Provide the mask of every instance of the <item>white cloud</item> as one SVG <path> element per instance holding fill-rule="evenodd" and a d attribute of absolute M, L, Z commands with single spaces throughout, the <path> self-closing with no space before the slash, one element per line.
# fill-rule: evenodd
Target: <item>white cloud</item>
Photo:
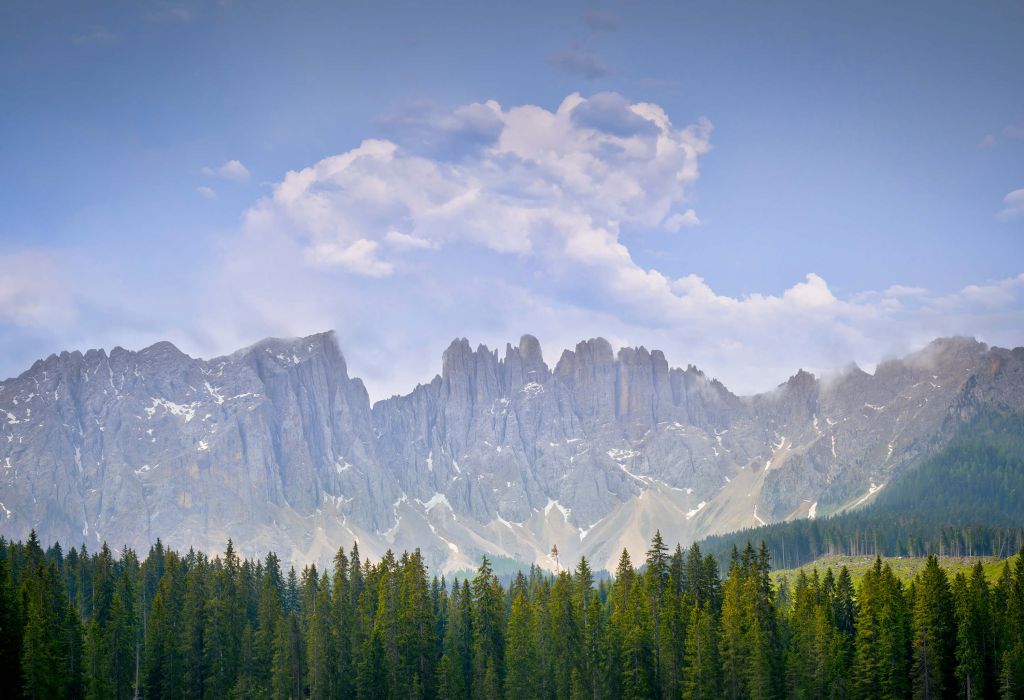
<path fill-rule="evenodd" d="M 378 242 L 366 239 L 359 239 L 345 246 L 329 241 L 321 242 L 306 251 L 306 259 L 315 265 L 328 266 L 337 265 L 347 268 L 353 272 L 372 277 L 381 277 L 390 275 L 393 271 L 393 266 L 377 257 Z"/>
<path fill-rule="evenodd" d="M 246 166 L 238 160 L 230 160 L 219 166 L 215 167 L 207 166 L 203 168 L 203 173 L 209 176 L 213 176 L 237 182 L 246 182 L 250 177 L 250 173 Z"/>
<path fill-rule="evenodd" d="M 682 213 L 675 213 L 666 218 L 663 224 L 664 228 L 671 232 L 676 232 L 685 227 L 690 227 L 699 226 L 701 222 L 696 212 L 692 209 L 688 209 Z"/>
<path fill-rule="evenodd" d="M 40 251 L 23 251 L 15 253 L 0 253 L 0 269 L 3 273 L 0 277 L 0 322 L 23 326 L 44 328 L 52 324 L 65 323 L 75 315 L 71 297 L 65 285 L 57 263 L 50 254 Z"/>
<path fill-rule="evenodd" d="M 1012 191 L 1005 196 L 1003 202 L 1005 207 L 996 213 L 996 219 L 1005 222 L 1021 217 L 1024 213 L 1024 188 Z"/>
<path fill-rule="evenodd" d="M 616 94 L 572 95 L 553 111 L 532 105 L 505 107 L 493 101 L 466 106 L 425 122 L 398 123 L 392 140 L 366 140 L 355 148 L 289 173 L 246 213 L 242 233 L 227 245 L 229 252 L 204 320 L 204 331 L 221 352 L 268 334 L 296 335 L 335 327 L 353 372 L 365 379 L 376 398 L 408 389 L 437 372 L 437 357 L 452 337 L 466 336 L 494 347 L 529 331 L 542 339 L 549 362 L 580 339 L 602 334 L 614 342 L 661 347 L 675 364 L 697 363 L 738 391 L 766 390 L 800 367 L 834 368 L 854 359 L 864 366 L 923 345 L 938 335 L 973 334 L 993 343 L 1018 344 L 1024 323 L 1022 278 L 976 285 L 945 295 L 896 284 L 885 290 L 839 295 L 814 271 L 777 294 L 722 295 L 697 274 L 677 276 L 638 264 L 622 235 L 628 232 L 675 230 L 700 222 L 690 202 L 703 156 L 710 151 L 711 123 L 703 121 L 677 128 L 659 105 L 629 102 Z"/>
<path fill-rule="evenodd" d="M 215 190 L 207 186 L 201 186 L 197 188 L 197 192 L 202 196 L 208 199 L 213 199 L 217 197 L 217 194 Z"/>

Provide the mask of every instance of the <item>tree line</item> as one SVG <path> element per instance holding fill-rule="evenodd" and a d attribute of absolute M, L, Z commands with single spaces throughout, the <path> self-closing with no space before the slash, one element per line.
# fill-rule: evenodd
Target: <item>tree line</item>
<path fill-rule="evenodd" d="M 503 587 L 486 558 L 471 579 L 449 581 L 430 574 L 419 551 L 361 561 L 357 545 L 338 551 L 330 570 L 283 568 L 274 553 L 261 560 L 239 559 L 230 541 L 223 556 L 174 552 L 157 543 L 142 563 L 129 548 L 115 556 L 105 544 L 97 553 L 53 546 L 44 551 L 33 533 L 26 543 L 0 541 L 0 698 L 235 698 L 239 699 L 408 698 L 497 699 L 712 698 L 1024 698 L 1024 556 L 1005 564 L 996 583 L 989 583 L 980 564 L 968 575 L 949 576 L 933 555 L 916 579 L 905 585 L 880 558 L 855 590 L 848 570 L 802 573 L 773 585 L 767 547 L 733 549 L 723 578 L 715 558 L 695 546 L 670 552 L 657 533 L 639 569 L 624 550 L 613 579 L 597 581 L 585 557 L 572 570 L 553 574 L 532 566 Z"/>
<path fill-rule="evenodd" d="M 781 522 L 751 530 L 708 537 L 701 542 L 702 548 L 726 564 L 733 546 L 742 546 L 747 539 L 764 540 L 774 561 L 783 568 L 796 568 L 825 555 L 868 555 L 920 557 L 930 553 L 948 556 L 992 556 L 1004 558 L 1024 547 L 1024 421 L 1020 416 L 984 416 L 975 420 L 944 448 L 926 457 L 885 486 L 870 506 L 851 512 L 845 512 L 832 517 Z"/>

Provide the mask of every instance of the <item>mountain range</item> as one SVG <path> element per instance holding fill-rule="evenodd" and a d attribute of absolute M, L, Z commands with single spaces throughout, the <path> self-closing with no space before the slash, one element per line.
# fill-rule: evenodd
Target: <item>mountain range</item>
<path fill-rule="evenodd" d="M 739 397 L 695 367 L 671 368 L 662 352 L 641 347 L 617 350 L 601 337 L 581 342 L 550 367 L 537 340 L 528 334 L 502 352 L 457 339 L 443 352 L 441 374 L 404 395 L 372 403 L 362 382 L 351 376 L 332 332 L 294 339 L 268 339 L 224 357 L 197 360 L 164 341 L 141 350 L 65 352 L 40 360 L 20 376 L 0 383 L 0 535 L 24 539 L 33 528 L 43 542 L 148 548 L 158 537 L 173 548 L 219 551 L 230 537 L 247 557 L 273 550 L 291 563 L 328 562 L 337 548 L 357 540 L 364 555 L 419 547 L 430 565 L 445 572 L 477 566 L 481 554 L 554 568 L 585 555 L 599 568 L 612 569 L 623 546 L 639 556 L 656 528 L 671 542 L 799 518 L 818 518 L 866 505 L 895 477 L 948 442 L 958 426 L 981 411 L 1024 412 L 1024 348 L 1001 349 L 966 338 L 940 338 L 914 354 L 880 363 L 872 374 L 852 366 L 824 380 L 802 370 L 768 393 Z"/>

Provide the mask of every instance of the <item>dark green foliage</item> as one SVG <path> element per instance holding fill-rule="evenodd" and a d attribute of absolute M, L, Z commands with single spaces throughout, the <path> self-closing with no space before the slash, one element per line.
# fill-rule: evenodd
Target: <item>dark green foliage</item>
<path fill-rule="evenodd" d="M 222 557 L 177 553 L 155 545 L 144 563 L 126 550 L 116 559 L 105 546 L 99 552 L 43 550 L 34 538 L 23 544 L 0 541 L 0 662 L 8 674 L 0 678 L 0 697 L 281 700 L 333 698 L 410 698 L 578 700 L 645 698 L 700 700 L 716 698 L 1018 698 L 1024 690 L 1024 563 L 1016 559 L 992 586 L 981 567 L 950 580 L 933 557 L 915 581 L 905 587 L 879 558 L 855 591 L 848 570 L 805 573 L 776 587 L 769 580 L 770 557 L 766 547 L 735 549 L 724 581 L 698 546 L 671 553 L 656 536 L 640 572 L 623 551 L 614 579 L 597 585 L 588 561 L 554 575 L 534 567 L 503 587 L 485 559 L 471 581 L 432 580 L 419 552 L 360 562 L 358 549 L 337 552 L 331 573 L 311 566 L 285 575 L 273 554 L 261 562 L 240 560 L 231 545 Z"/>
<path fill-rule="evenodd" d="M 951 556 L 1008 556 L 1024 546 L 1024 426 L 1020 417 L 983 416 L 961 430 L 948 445 L 909 468 L 884 488 L 869 507 L 828 518 L 802 519 L 731 534 L 708 537 L 700 546 L 725 564 L 732 547 L 751 539 L 764 541 L 779 568 L 796 568 L 828 554 L 898 556 L 923 556 L 930 553 Z M 828 506 L 822 502 L 819 512 Z"/>

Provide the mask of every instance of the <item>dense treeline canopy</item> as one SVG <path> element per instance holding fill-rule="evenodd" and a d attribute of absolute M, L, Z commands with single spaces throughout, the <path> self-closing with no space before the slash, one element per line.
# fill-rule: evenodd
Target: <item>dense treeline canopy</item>
<path fill-rule="evenodd" d="M 829 518 L 779 523 L 741 532 L 708 537 L 700 545 L 720 562 L 726 562 L 732 549 L 749 539 L 765 542 L 776 565 L 785 568 L 799 567 L 825 555 L 923 556 L 929 553 L 951 556 L 1009 556 L 1024 546 L 1024 425 L 1020 416 L 984 416 L 975 420 L 949 445 L 921 461 L 882 489 L 871 506 Z"/>
<path fill-rule="evenodd" d="M 733 550 L 724 579 L 715 560 L 695 546 L 670 552 L 657 534 L 638 571 L 624 550 L 613 580 L 597 583 L 585 558 L 572 570 L 553 574 L 534 568 L 502 587 L 486 558 L 472 579 L 449 581 L 430 576 L 418 551 L 361 562 L 357 547 L 338 551 L 332 571 L 283 569 L 274 553 L 262 561 L 240 560 L 230 543 L 222 557 L 165 550 L 158 541 L 142 563 L 132 551 L 42 549 L 34 535 L 25 543 L 0 543 L 0 698 L 458 698 L 475 699 L 728 698 L 1024 698 L 1024 557 L 1005 565 L 997 583 L 989 584 L 980 565 L 969 575 L 948 576 L 933 556 L 917 579 L 905 586 L 880 559 L 855 590 L 848 571 L 801 574 L 793 582 L 771 583 L 768 548 Z"/>

